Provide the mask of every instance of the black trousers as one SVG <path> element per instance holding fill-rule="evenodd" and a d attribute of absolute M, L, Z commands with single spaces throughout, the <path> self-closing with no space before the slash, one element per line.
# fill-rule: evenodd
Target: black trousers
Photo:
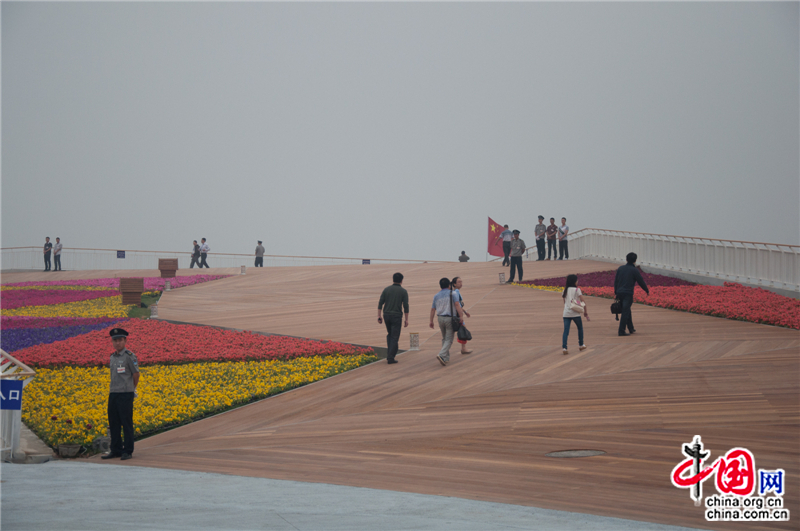
<path fill-rule="evenodd" d="M 569 259 L 568 245 L 568 241 L 566 240 L 560 240 L 559 243 L 559 259 L 563 259 L 564 258 Z"/>
<path fill-rule="evenodd" d="M 623 294 L 625 293 L 616 295 L 620 301 L 622 308 L 619 324 L 618 333 L 624 333 L 627 327 L 629 332 L 635 330 L 632 321 L 632 315 L 631 308 L 634 300 L 633 294 Z"/>
<path fill-rule="evenodd" d="M 504 266 L 509 265 L 509 258 L 511 247 L 511 242 L 508 242 L 504 241 L 503 244 L 504 259 L 502 265 Z"/>
<path fill-rule="evenodd" d="M 255 257 L 255 266 L 253 267 L 263 267 L 263 257 Z"/>
<path fill-rule="evenodd" d="M 537 239 L 536 242 L 537 249 L 538 255 L 538 260 L 544 260 L 545 256 L 545 240 L 543 239 Z"/>
<path fill-rule="evenodd" d="M 199 257 L 193 256 L 192 255 L 190 266 L 191 269 L 192 267 L 193 269 L 194 265 L 199 265 Z M 201 265 L 200 267 L 202 267 Z"/>
<path fill-rule="evenodd" d="M 522 256 L 515 257 L 510 257 L 510 275 L 509 282 L 513 282 L 515 278 L 515 267 L 518 271 L 518 281 L 522 281 L 523 279 Z"/>
<path fill-rule="evenodd" d="M 108 417 L 111 442 L 110 450 L 112 454 L 120 455 L 124 453 L 132 454 L 134 449 L 134 433 L 133 416 L 134 392 L 127 392 L 125 393 L 110 393 L 108 403 Z M 120 434 L 121 429 L 124 436 L 124 441 Z"/>
<path fill-rule="evenodd" d="M 201 253 L 201 260 L 199 266 L 200 268 L 207 267 L 205 268 L 210 268 L 206 261 L 207 253 Z"/>
<path fill-rule="evenodd" d="M 551 257 L 551 253 L 552 251 L 552 257 L 557 258 L 556 241 L 555 239 L 548 239 L 547 242 L 548 249 L 547 252 L 547 258 L 550 259 Z"/>
<path fill-rule="evenodd" d="M 54 254 L 54 269 L 57 271 L 61 270 L 61 256 L 60 254 L 56 254 L 55 256 Z"/>
<path fill-rule="evenodd" d="M 401 314 L 385 313 L 383 315 L 384 323 L 387 330 L 387 346 L 388 350 L 387 355 L 387 361 L 394 360 L 399 348 L 399 339 L 402 327 L 402 320 L 403 318 Z"/>
<path fill-rule="evenodd" d="M 49 271 L 51 268 L 51 252 L 47 252 L 45 253 L 44 254 L 44 259 L 45 271 Z"/>

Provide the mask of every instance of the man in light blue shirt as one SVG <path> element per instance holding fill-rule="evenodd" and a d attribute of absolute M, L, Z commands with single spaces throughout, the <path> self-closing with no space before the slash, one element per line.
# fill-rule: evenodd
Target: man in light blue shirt
<path fill-rule="evenodd" d="M 498 235 L 495 241 L 495 245 L 501 237 L 503 241 L 503 245 L 504 259 L 502 265 L 506 266 L 510 264 L 509 255 L 510 255 L 511 245 L 513 234 L 508 225 L 504 225 L 505 230 Z"/>
<path fill-rule="evenodd" d="M 460 322 L 463 323 L 464 315 L 457 293 L 450 289 L 450 279 L 446 278 L 442 278 L 439 282 L 441 290 L 434 297 L 430 315 L 430 328 L 434 329 L 434 315 L 438 316 L 438 322 L 442 335 L 442 347 L 437 357 L 438 361 L 444 366 L 448 365 L 450 358 L 450 348 L 454 340 L 455 331 L 452 324 L 453 311 L 458 317 Z"/>

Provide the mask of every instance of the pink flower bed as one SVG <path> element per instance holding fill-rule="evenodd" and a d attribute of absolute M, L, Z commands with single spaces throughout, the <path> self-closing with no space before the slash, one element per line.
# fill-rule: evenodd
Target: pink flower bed
<path fill-rule="evenodd" d="M 107 317 L 97 318 L 76 318 L 58 317 L 50 318 L 19 316 L 2 316 L 0 319 L 0 326 L 3 330 L 10 329 L 39 328 L 77 326 L 89 326 L 104 323 L 118 322 L 121 318 L 111 318 Z"/>
<path fill-rule="evenodd" d="M 119 295 L 118 290 L 89 291 L 55 290 L 38 290 L 31 289 L 27 290 L 4 290 L 0 296 L 0 307 L 4 309 L 11 309 L 29 306 L 34 306 L 49 305 L 88 300 Z"/>
<path fill-rule="evenodd" d="M 759 288 L 752 288 L 733 283 L 726 283 L 722 286 L 710 286 L 700 285 L 651 288 L 649 297 L 640 289 L 635 289 L 634 302 L 659 307 L 764 324 L 800 329 L 800 301 Z M 608 298 L 614 298 L 613 287 L 580 286 L 582 291 L 586 295 Z"/>
<path fill-rule="evenodd" d="M 616 274 L 616 270 L 586 273 L 577 274 L 579 287 L 592 287 L 613 286 Z M 679 279 L 662 275 L 641 273 L 648 287 L 669 286 L 692 286 L 694 283 Z M 520 282 L 523 284 L 530 284 L 541 286 L 564 287 L 566 282 L 566 277 L 555 277 L 557 278 L 538 279 Z"/>
<path fill-rule="evenodd" d="M 172 288 L 177 288 L 210 281 L 228 277 L 232 275 L 193 275 L 189 276 L 179 276 L 174 278 L 168 279 L 157 277 L 144 277 L 144 291 L 163 291 L 165 281 L 169 280 Z M 103 278 L 101 279 L 67 280 L 53 281 L 26 282 L 7 284 L 9 286 L 59 286 L 68 285 L 81 286 L 104 287 L 118 290 L 119 286 L 119 278 Z"/>

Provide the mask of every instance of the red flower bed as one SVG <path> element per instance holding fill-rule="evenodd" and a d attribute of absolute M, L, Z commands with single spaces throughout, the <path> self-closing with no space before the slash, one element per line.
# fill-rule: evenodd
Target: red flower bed
<path fill-rule="evenodd" d="M 653 306 L 758 323 L 767 324 L 800 329 L 800 301 L 793 299 L 759 288 L 752 288 L 733 283 L 726 283 L 722 286 L 710 286 L 700 285 L 651 288 L 649 297 L 637 287 L 634 296 L 635 302 Z M 613 287 L 605 287 L 579 286 L 585 295 L 614 298 Z"/>
<path fill-rule="evenodd" d="M 220 361 L 286 360 L 302 357 L 324 356 L 336 354 L 345 355 L 374 354 L 371 348 L 361 348 L 338 342 L 325 342 L 281 336 L 265 336 L 248 332 L 239 332 L 187 325 L 179 325 L 150 320 L 130 320 L 123 325 L 130 335 L 126 346 L 136 354 L 141 365 Z M 113 350 L 108 333 L 110 327 L 87 334 L 45 345 L 37 345 L 15 352 L 15 357 L 28 365 L 40 367 L 73 366 L 106 366 Z"/>

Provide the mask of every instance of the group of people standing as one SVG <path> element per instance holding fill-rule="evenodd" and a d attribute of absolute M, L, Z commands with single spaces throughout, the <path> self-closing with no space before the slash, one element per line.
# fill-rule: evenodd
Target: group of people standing
<path fill-rule="evenodd" d="M 547 256 L 546 260 L 551 260 L 551 252 L 553 259 L 556 259 L 556 242 L 558 242 L 558 256 L 557 260 L 569 259 L 568 240 L 569 227 L 566 223 L 566 218 L 561 217 L 561 226 L 557 227 L 555 223 L 555 218 L 550 217 L 550 225 L 544 226 L 544 217 L 540 215 L 538 217 L 539 222 L 535 228 L 536 243 L 538 256 L 537 261 L 541 261 L 545 260 L 545 237 L 547 242 Z"/>
<path fill-rule="evenodd" d="M 190 268 L 193 268 L 196 264 L 200 268 L 206 267 L 207 268 L 211 268 L 207 263 L 207 255 L 210 251 L 210 247 L 206 241 L 206 238 L 201 238 L 201 245 L 198 244 L 197 240 L 193 240 L 193 250 L 191 256 Z"/>
<path fill-rule="evenodd" d="M 62 245 L 58 236 L 54 245 L 50 242 L 50 238 L 46 236 L 46 240 L 43 249 L 44 264 L 45 268 L 44 271 L 58 271 L 62 270 L 61 263 L 61 259 Z M 53 256 L 53 267 L 51 270 L 51 253 Z"/>
<path fill-rule="evenodd" d="M 555 225 L 555 218 L 550 218 L 550 226 L 543 224 L 545 217 L 540 215 L 534 232 L 537 251 L 537 261 L 541 261 L 555 259 L 560 260 L 569 259 L 568 241 L 569 227 L 566 223 L 566 218 L 561 218 L 561 227 Z M 496 245 L 502 238 L 504 258 L 502 265 L 511 267 L 508 283 L 513 283 L 518 276 L 518 282 L 523 280 L 522 257 L 526 250 L 526 244 L 520 237 L 520 230 L 510 230 L 508 225 L 504 225 L 504 229 L 495 239 Z M 547 253 L 545 253 L 545 242 L 547 242 Z M 558 254 L 556 250 L 556 242 L 558 242 Z"/>

